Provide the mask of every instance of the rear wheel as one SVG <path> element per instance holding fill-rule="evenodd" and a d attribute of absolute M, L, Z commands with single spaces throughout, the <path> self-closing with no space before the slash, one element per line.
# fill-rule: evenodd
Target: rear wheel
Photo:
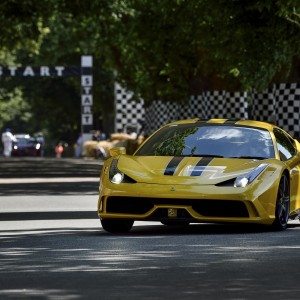
<path fill-rule="evenodd" d="M 101 219 L 101 224 L 104 230 L 111 233 L 125 233 L 130 231 L 133 225 L 134 221 L 132 220 L 128 220 L 110 219 Z"/>
<path fill-rule="evenodd" d="M 276 230 L 285 230 L 287 227 L 288 219 L 289 219 L 290 197 L 290 191 L 289 184 L 287 176 L 283 176 L 280 181 L 277 198 L 276 204 L 275 215 L 275 220 L 272 226 Z"/>

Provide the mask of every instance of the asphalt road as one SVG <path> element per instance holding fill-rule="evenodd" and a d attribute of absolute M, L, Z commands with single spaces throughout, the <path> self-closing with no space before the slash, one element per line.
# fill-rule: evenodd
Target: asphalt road
<path fill-rule="evenodd" d="M 170 228 L 158 223 L 137 222 L 130 233 L 123 235 L 112 235 L 104 232 L 100 226 L 96 213 L 98 178 L 100 163 L 96 161 L 62 160 L 42 161 L 41 165 L 43 170 L 39 170 L 39 162 L 27 158 L 27 163 L 22 162 L 29 172 L 33 167 L 38 177 L 27 178 L 24 170 L 7 178 L 1 172 L 0 185 L 0 299 L 181 299 L 299 299 L 300 285 L 300 221 L 291 221 L 288 230 L 284 232 L 271 232 L 261 227 L 206 224 L 193 224 L 186 228 Z M 80 176 L 76 173 L 76 164 L 84 167 L 85 163 L 89 164 L 90 172 L 79 170 Z M 16 159 L 7 161 L 12 168 L 20 162 Z M 59 169 L 59 176 L 48 176 L 54 169 Z M 0 166 L 4 162 L 0 157 Z"/>

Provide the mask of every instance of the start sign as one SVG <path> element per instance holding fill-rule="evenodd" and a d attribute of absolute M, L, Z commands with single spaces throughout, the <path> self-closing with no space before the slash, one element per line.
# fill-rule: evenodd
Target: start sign
<path fill-rule="evenodd" d="M 93 62 L 92 56 L 82 56 L 81 59 L 81 100 L 82 112 L 81 117 L 82 131 L 83 133 L 87 133 L 92 129 L 93 125 L 93 116 L 92 112 L 93 98 L 92 90 L 93 84 L 93 76 L 92 72 Z"/>
<path fill-rule="evenodd" d="M 42 66 L 38 67 L 28 66 L 23 67 L 11 66 L 6 67 L 2 66 L 0 66 L 0 77 L 61 77 L 79 75 L 80 73 L 80 68 L 76 67 L 54 66 Z"/>
<path fill-rule="evenodd" d="M 82 133 L 86 134 L 90 132 L 93 128 L 93 112 L 92 114 L 93 98 L 92 90 L 93 84 L 93 74 L 92 70 L 93 64 L 93 56 L 81 56 L 81 67 L 53 66 L 41 66 L 37 67 L 33 66 L 0 66 L 0 79 L 3 77 L 25 77 L 29 78 L 38 77 L 57 77 L 76 76 L 80 76 L 81 80 L 81 129 Z"/>

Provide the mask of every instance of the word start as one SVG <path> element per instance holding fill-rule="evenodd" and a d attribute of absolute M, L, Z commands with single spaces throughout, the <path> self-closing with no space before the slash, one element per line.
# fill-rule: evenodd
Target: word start
<path fill-rule="evenodd" d="M 25 76 L 23 77 L 30 76 L 32 77 L 37 76 L 46 76 L 44 77 L 56 76 L 60 77 L 64 76 L 64 72 L 65 68 L 64 66 L 58 66 L 50 67 L 46 66 L 34 67 L 28 66 L 24 67 L 10 66 L 6 67 L 0 66 L 0 76 Z"/>

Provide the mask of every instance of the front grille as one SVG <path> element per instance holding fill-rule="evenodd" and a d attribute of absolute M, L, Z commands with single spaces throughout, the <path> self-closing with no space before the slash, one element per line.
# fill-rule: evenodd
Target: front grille
<path fill-rule="evenodd" d="M 204 216 L 211 217 L 249 217 L 249 214 L 245 204 L 244 203 L 240 201 L 220 200 L 200 200 L 202 201 L 198 201 L 192 205 L 192 208 L 198 213 Z"/>
<path fill-rule="evenodd" d="M 110 213 L 117 213 L 138 214 L 144 214 L 153 208 L 154 204 L 152 200 L 152 198 L 147 198 L 127 197 L 107 197 L 106 211 Z"/>
<path fill-rule="evenodd" d="M 192 206 L 193 210 L 202 215 L 208 217 L 249 217 L 249 214 L 245 204 L 241 201 L 225 200 L 209 200 L 187 199 L 172 199 L 158 198 L 136 197 L 127 197 L 113 196 L 107 198 L 106 211 L 110 213 L 143 214 L 147 213 L 150 210 L 156 205 L 177 205 Z"/>

